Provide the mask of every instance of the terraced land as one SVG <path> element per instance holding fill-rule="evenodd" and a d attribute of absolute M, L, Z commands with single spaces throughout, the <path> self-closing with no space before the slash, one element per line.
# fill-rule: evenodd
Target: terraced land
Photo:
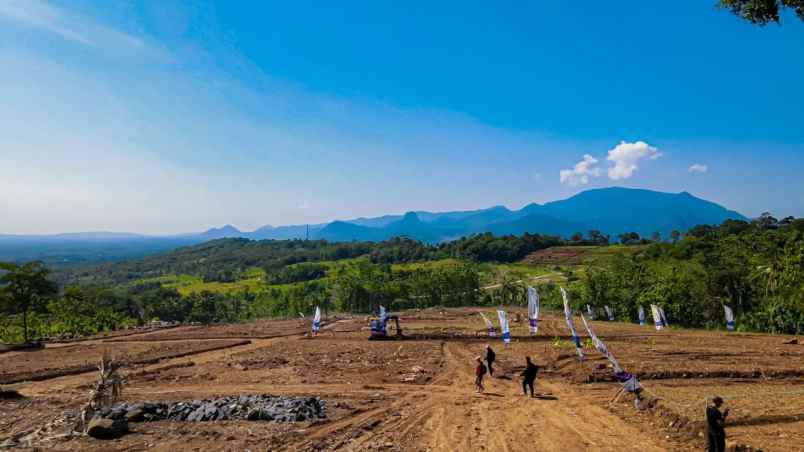
<path fill-rule="evenodd" d="M 49 346 L 42 350 L 0 354 L 0 381 L 22 394 L 22 399 L 0 399 L 0 445 L 23 450 L 388 450 L 411 451 L 498 450 L 702 450 L 703 411 L 708 397 L 721 394 L 732 411 L 727 430 L 731 444 L 777 451 L 803 450 L 804 434 L 804 345 L 793 343 L 792 337 L 673 329 L 661 332 L 627 323 L 594 321 L 590 324 L 626 369 L 638 375 L 646 390 L 646 400 L 638 410 L 628 394 L 612 402 L 619 388 L 606 361 L 582 338 L 587 359 L 578 361 L 563 317 L 547 312 L 535 337 L 528 335 L 524 309 L 511 307 L 513 342 L 505 347 L 499 338 L 488 338 L 477 307 L 400 313 L 405 339 L 369 342 L 366 317 L 342 315 L 326 319 L 322 333 L 311 338 L 302 320 L 265 320 L 243 324 L 179 327 L 112 338 L 98 338 Z M 124 401 L 177 401 L 243 394 L 318 396 L 327 402 L 327 420 L 281 424 L 267 421 L 157 422 L 131 423 L 132 432 L 117 440 L 103 441 L 68 433 L 96 376 L 91 365 L 107 350 L 124 363 Z M 499 357 L 484 394 L 473 393 L 473 361 L 490 342 Z M 527 355 L 541 367 L 536 398 L 523 397 L 519 377 Z"/>

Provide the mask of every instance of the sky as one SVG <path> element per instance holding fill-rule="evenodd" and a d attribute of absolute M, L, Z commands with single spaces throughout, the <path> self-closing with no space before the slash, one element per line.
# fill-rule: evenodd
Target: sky
<path fill-rule="evenodd" d="M 757 27 L 699 0 L 681 0 L 661 9 L 647 1 L 597 2 L 365 2 L 1 0 L 0 15 L 0 233 L 34 234 L 104 230 L 162 234 L 198 231 L 228 223 L 248 231 L 264 225 L 302 224 L 418 210 L 462 210 L 504 205 L 513 208 L 565 198 L 594 187 L 623 186 L 671 192 L 685 191 L 754 217 L 767 210 L 779 217 L 804 215 L 804 23 L 787 13 L 780 24 Z"/>

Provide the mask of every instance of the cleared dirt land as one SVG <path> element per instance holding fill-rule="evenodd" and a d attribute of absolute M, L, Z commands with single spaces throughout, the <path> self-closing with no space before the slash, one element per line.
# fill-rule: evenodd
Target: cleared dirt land
<path fill-rule="evenodd" d="M 562 317 L 548 313 L 541 323 L 538 337 L 528 337 L 523 310 L 511 309 L 513 343 L 507 347 L 486 337 L 477 308 L 401 313 L 406 340 L 368 342 L 365 317 L 330 318 L 318 338 L 305 337 L 306 326 L 299 320 L 261 321 L 242 325 L 184 326 L 161 331 L 53 345 L 41 350 L 0 354 L 0 382 L 9 383 L 25 397 L 21 399 L 0 399 L 0 443 L 16 449 L 81 450 L 390 450 L 417 451 L 498 450 L 702 450 L 703 411 L 708 396 L 721 395 L 732 410 L 729 441 L 769 451 L 804 451 L 804 344 L 786 344 L 792 337 L 679 330 L 656 332 L 653 328 L 615 322 L 592 322 L 593 327 L 626 369 L 639 375 L 649 395 L 649 406 L 636 410 L 629 395 L 610 405 L 620 385 L 612 380 L 610 367 L 592 348 L 584 348 L 589 359 L 579 364 Z M 189 400 L 236 394 L 300 395 L 321 397 L 328 404 L 326 421 L 279 423 L 260 421 L 175 422 L 171 421 L 131 423 L 132 433 L 112 442 L 66 435 L 96 375 L 88 369 L 107 349 L 125 364 L 124 401 Z M 494 377 L 487 379 L 487 393 L 473 394 L 473 360 L 490 341 L 498 355 Z M 518 375 L 528 354 L 541 367 L 535 399 L 522 397 Z"/>

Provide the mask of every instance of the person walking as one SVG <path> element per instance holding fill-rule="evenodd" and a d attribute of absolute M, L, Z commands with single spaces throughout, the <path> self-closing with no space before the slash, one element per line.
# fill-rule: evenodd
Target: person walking
<path fill-rule="evenodd" d="M 536 378 L 538 371 L 538 367 L 532 362 L 529 356 L 526 359 L 526 366 L 521 375 L 523 378 L 522 384 L 524 395 L 527 396 L 529 387 L 531 398 L 535 397 L 534 392 L 534 382 Z"/>
<path fill-rule="evenodd" d="M 475 383 L 477 393 L 484 393 L 483 378 L 487 371 L 487 369 L 483 362 L 481 356 L 477 356 L 476 359 L 477 365 L 475 371 L 476 378 Z"/>
<path fill-rule="evenodd" d="M 713 405 L 709 406 L 706 411 L 708 446 L 708 452 L 726 452 L 725 441 L 726 436 L 725 431 L 725 420 L 729 413 L 728 408 L 721 412 L 720 409 L 723 403 L 723 399 L 717 395 L 713 400 Z"/>
<path fill-rule="evenodd" d="M 495 353 L 490 346 L 491 345 L 487 345 L 486 348 L 486 355 L 485 359 L 487 363 L 488 368 L 488 372 L 490 376 L 493 376 L 493 364 L 496 358 L 496 354 Z"/>

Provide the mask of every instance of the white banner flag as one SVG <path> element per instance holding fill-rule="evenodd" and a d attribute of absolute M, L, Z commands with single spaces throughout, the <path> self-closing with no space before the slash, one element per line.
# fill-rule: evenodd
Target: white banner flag
<path fill-rule="evenodd" d="M 623 372 L 619 364 L 614 357 L 610 352 L 605 345 L 596 335 L 588 324 L 584 316 L 581 313 L 581 317 L 585 327 L 597 350 L 612 363 L 615 373 Z"/>
<path fill-rule="evenodd" d="M 658 310 L 663 324 L 665 328 L 668 328 L 669 327 L 669 323 L 665 314 L 665 312 L 662 307 L 658 306 Z"/>
<path fill-rule="evenodd" d="M 529 329 L 531 335 L 536 335 L 538 330 L 539 309 L 540 307 L 539 305 L 540 301 L 538 293 L 536 289 L 532 287 L 528 287 L 527 291 L 528 297 L 528 307 Z"/>
<path fill-rule="evenodd" d="M 594 309 L 588 304 L 586 305 L 587 309 L 587 312 L 590 320 L 595 320 L 596 316 L 595 315 Z"/>
<path fill-rule="evenodd" d="M 644 308 L 641 306 L 639 306 L 638 311 L 639 322 L 640 326 L 644 326 L 646 321 L 645 312 Z"/>
<path fill-rule="evenodd" d="M 589 335 L 593 341 L 597 350 L 609 360 L 612 365 L 615 376 L 619 382 L 623 385 L 623 389 L 627 392 L 636 393 L 637 397 L 635 404 L 639 404 L 639 392 L 641 391 L 641 387 L 637 378 L 633 375 L 623 369 L 613 355 L 604 344 L 596 335 L 587 322 L 582 314 L 580 315 Z"/>
<path fill-rule="evenodd" d="M 727 330 L 732 331 L 734 331 L 736 326 L 733 310 L 728 306 L 724 304 L 725 318 L 726 320 Z"/>
<path fill-rule="evenodd" d="M 495 328 L 493 322 L 489 319 L 481 312 L 479 312 L 480 317 L 481 316 L 485 323 L 487 328 L 489 337 L 495 337 L 496 333 Z"/>
<path fill-rule="evenodd" d="M 573 321 L 571 308 L 570 308 L 567 294 L 563 287 L 560 287 L 560 291 L 563 299 L 565 318 L 569 328 L 572 334 L 572 337 L 576 347 L 576 351 L 579 357 L 582 361 L 584 357 L 581 344 L 576 332 Z"/>
<path fill-rule="evenodd" d="M 659 307 L 651 303 L 651 310 L 655 325 L 657 331 L 664 329 L 666 325 Z"/>
<path fill-rule="evenodd" d="M 320 329 L 321 317 L 321 312 L 319 306 L 316 306 L 312 326 L 312 330 L 315 334 L 316 333 L 321 330 Z"/>
<path fill-rule="evenodd" d="M 501 329 L 502 335 L 503 340 L 505 344 L 510 344 L 510 332 L 508 323 L 506 315 L 506 312 L 502 310 L 497 311 Z"/>
<path fill-rule="evenodd" d="M 384 322 L 386 319 L 387 314 L 386 309 L 384 306 L 380 305 L 379 308 L 379 314 L 380 320 Z"/>
<path fill-rule="evenodd" d="M 608 320 L 610 321 L 614 321 L 615 319 L 614 313 L 612 309 L 609 306 L 605 305 L 604 308 L 607 315 Z"/>

